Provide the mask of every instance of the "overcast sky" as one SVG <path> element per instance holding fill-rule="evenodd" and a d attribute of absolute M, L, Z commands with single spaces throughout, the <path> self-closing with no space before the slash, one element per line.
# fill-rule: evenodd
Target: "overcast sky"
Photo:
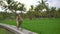
<path fill-rule="evenodd" d="M 34 6 L 38 4 L 38 1 L 42 1 L 40 0 L 14 0 L 22 3 L 24 3 L 26 8 L 28 9 L 30 6 L 30 5 L 34 5 Z M 60 0 L 49 0 L 47 1 L 49 4 L 49 6 L 54 6 L 58 8 L 60 7 Z"/>
<path fill-rule="evenodd" d="M 48 2 L 50 6 L 54 6 L 58 8 L 60 8 L 60 0 L 48 0 Z"/>

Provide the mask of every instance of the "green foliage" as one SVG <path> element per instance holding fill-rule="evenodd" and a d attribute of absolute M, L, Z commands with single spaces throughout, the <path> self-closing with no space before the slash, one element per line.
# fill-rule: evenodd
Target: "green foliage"
<path fill-rule="evenodd" d="M 30 19 L 32 19 L 32 18 L 34 15 L 34 6 L 32 4 L 31 7 L 27 13 L 28 14 Z"/>
<path fill-rule="evenodd" d="M 35 8 L 35 15 L 38 16 L 42 16 L 40 17 L 46 16 L 46 12 L 48 14 L 49 10 L 48 12 L 49 8 L 47 2 L 46 4 L 47 0 L 46 1 L 42 0 L 40 1 L 42 2 L 38 1 L 39 3 Z M 45 13 L 41 11 L 44 9 L 46 9 L 46 11 Z M 45 14 L 45 15 L 44 16 L 44 14 Z"/>
<path fill-rule="evenodd" d="M 12 1 L 13 0 L 6 0 L 9 5 Z"/>

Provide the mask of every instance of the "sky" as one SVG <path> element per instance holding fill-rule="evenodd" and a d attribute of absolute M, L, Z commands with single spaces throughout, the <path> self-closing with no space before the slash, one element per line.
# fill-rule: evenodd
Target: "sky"
<path fill-rule="evenodd" d="M 60 8 L 60 0 L 48 0 L 49 6 L 53 6 L 59 8 Z"/>
<path fill-rule="evenodd" d="M 30 5 L 34 5 L 34 6 L 38 4 L 37 1 L 39 0 L 15 0 L 22 3 L 23 3 L 27 9 L 27 11 L 30 7 Z"/>
<path fill-rule="evenodd" d="M 42 0 L 14 0 L 20 2 L 24 4 L 25 4 L 25 6 L 27 9 L 27 11 L 30 7 L 30 5 L 34 5 L 35 6 L 39 3 L 37 2 Z M 48 0 L 47 2 L 49 5 L 49 7 L 55 6 L 54 7 L 60 8 L 60 0 Z"/>

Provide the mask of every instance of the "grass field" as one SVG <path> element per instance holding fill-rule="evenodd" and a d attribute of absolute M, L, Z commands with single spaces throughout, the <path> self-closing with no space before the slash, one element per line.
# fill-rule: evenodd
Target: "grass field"
<path fill-rule="evenodd" d="M 0 28 L 0 34 L 14 34 L 14 33 L 2 28 Z"/>
<path fill-rule="evenodd" d="M 39 33 L 40 34 L 60 34 L 60 18 L 56 18 L 54 19 L 51 18 L 47 19 L 36 19 L 30 20 L 24 19 L 23 21 L 22 28 L 28 29 L 28 30 Z M 4 21 L 0 21 L 2 23 L 13 25 L 17 26 L 16 25 L 16 21 L 14 20 L 2 20 Z"/>

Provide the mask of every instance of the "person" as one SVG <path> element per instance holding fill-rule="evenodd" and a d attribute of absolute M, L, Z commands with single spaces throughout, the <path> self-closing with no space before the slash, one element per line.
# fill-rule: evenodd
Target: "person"
<path fill-rule="evenodd" d="M 23 19 L 22 18 L 18 13 L 16 18 L 17 22 L 17 29 L 19 29 L 21 27 Z"/>

